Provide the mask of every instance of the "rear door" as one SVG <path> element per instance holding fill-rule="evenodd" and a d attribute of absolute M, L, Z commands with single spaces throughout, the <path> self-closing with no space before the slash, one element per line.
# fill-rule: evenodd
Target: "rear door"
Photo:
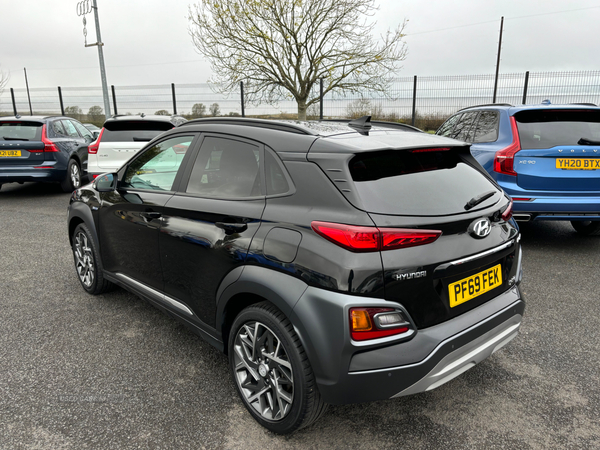
<path fill-rule="evenodd" d="M 164 132 L 173 128 L 173 124 L 169 122 L 165 121 L 123 120 L 116 120 L 105 123 L 97 154 L 97 158 L 98 166 L 103 170 L 109 171 L 118 169 L 120 167 L 141 149 L 145 144 Z"/>
<path fill-rule="evenodd" d="M 600 110 L 582 109 L 548 110 L 523 110 L 514 115 L 518 129 L 521 150 L 514 155 L 514 169 L 517 174 L 517 183 L 521 188 L 530 190 L 571 191 L 591 191 L 596 193 L 600 191 Z"/>
<path fill-rule="evenodd" d="M 433 243 L 381 251 L 384 270 L 385 298 L 399 302 L 406 307 L 419 328 L 431 326 L 461 314 L 491 299 L 515 284 L 516 267 L 514 263 L 517 231 L 511 223 L 500 219 L 509 202 L 502 191 L 483 173 L 475 167 L 467 147 L 445 148 L 441 148 L 371 152 L 359 154 L 349 161 L 350 171 L 358 197 L 376 225 L 381 229 L 433 230 L 443 232 Z M 484 232 L 481 236 L 474 230 L 479 227 Z"/>
<path fill-rule="evenodd" d="M 42 164 L 44 160 L 44 144 L 41 140 L 43 123 L 39 122 L 27 121 L 4 120 L 0 122 L 0 170 L 5 171 L 10 177 L 10 168 L 16 168 L 20 166 L 34 166 Z M 3 181 L 0 176 L 0 183 Z"/>
<path fill-rule="evenodd" d="M 215 327 L 216 305 L 216 292 L 223 279 L 233 270 L 245 262 L 252 238 L 258 229 L 265 206 L 263 158 L 264 150 L 262 144 L 240 138 L 210 134 L 204 136 L 198 155 L 186 174 L 179 192 L 169 199 L 164 208 L 164 218 L 159 240 L 161 258 L 165 283 L 165 293 L 190 307 L 204 324 Z"/>

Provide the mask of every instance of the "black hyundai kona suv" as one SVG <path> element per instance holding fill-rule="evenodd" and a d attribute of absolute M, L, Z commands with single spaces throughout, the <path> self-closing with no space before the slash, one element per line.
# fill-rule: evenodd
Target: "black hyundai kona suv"
<path fill-rule="evenodd" d="M 419 132 L 410 127 L 365 119 L 349 122 L 285 122 L 232 118 L 217 118 L 192 120 L 157 137 L 115 173 L 104 174 L 72 194 L 67 222 L 77 275 L 85 291 L 99 295 L 116 284 L 136 294 L 189 327 L 214 346 L 228 354 L 232 376 L 245 407 L 260 424 L 277 433 L 288 433 L 315 422 L 328 405 L 388 399 L 430 390 L 444 384 L 494 353 L 517 336 L 525 306 L 519 289 L 521 278 L 520 232 L 511 216 L 511 201 L 470 155 L 469 147 L 460 142 Z"/>

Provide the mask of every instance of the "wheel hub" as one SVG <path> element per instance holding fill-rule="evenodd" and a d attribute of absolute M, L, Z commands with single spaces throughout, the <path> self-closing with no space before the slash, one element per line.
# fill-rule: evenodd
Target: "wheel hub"
<path fill-rule="evenodd" d="M 259 373 L 261 377 L 266 378 L 268 374 L 268 368 L 265 364 L 261 364 L 258 369 Z"/>

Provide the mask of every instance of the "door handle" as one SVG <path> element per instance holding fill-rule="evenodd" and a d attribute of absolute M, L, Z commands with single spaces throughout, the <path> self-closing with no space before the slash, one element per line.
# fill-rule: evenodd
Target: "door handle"
<path fill-rule="evenodd" d="M 247 230 L 248 227 L 246 223 L 231 223 L 217 222 L 216 221 L 215 226 L 221 229 L 225 230 L 226 234 L 230 234 L 243 232 L 243 231 Z"/>
<path fill-rule="evenodd" d="M 162 217 L 162 214 L 159 212 L 144 212 L 140 213 L 140 215 L 149 221 L 153 220 L 154 219 L 158 219 Z"/>

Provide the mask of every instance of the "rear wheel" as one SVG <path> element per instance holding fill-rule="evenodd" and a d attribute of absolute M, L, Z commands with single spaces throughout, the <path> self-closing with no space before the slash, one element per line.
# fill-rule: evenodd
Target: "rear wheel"
<path fill-rule="evenodd" d="M 307 426 L 316 421 L 325 411 L 327 406 L 322 400 L 307 356 L 290 322 L 281 311 L 269 303 L 263 302 L 249 307 L 242 311 L 234 321 L 229 343 L 229 357 L 231 371 L 239 394 L 244 404 L 253 417 L 263 426 L 273 432 L 280 434 L 286 434 Z"/>
<path fill-rule="evenodd" d="M 571 221 L 571 224 L 578 234 L 590 236 L 593 235 L 600 235 L 600 221 Z"/>
<path fill-rule="evenodd" d="M 72 238 L 72 245 L 75 267 L 80 282 L 85 291 L 93 295 L 98 295 L 111 289 L 115 286 L 109 281 L 104 279 L 102 271 L 100 257 L 98 251 L 87 226 L 82 223 L 75 228 Z"/>
<path fill-rule="evenodd" d="M 61 187 L 64 192 L 71 192 L 81 187 L 82 175 L 80 167 L 77 161 L 72 158 L 69 162 L 67 170 L 67 174 L 65 178 L 61 183 Z"/>

